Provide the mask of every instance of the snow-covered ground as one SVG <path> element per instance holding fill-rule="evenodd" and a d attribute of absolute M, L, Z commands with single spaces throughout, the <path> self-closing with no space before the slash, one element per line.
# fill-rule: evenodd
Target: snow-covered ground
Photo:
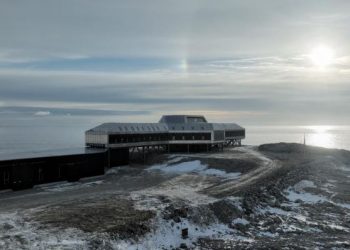
<path fill-rule="evenodd" d="M 282 147 L 264 147 L 264 151 L 260 151 L 255 147 L 245 147 L 209 154 L 188 154 L 168 155 L 167 160 L 148 166 L 125 166 L 111 169 L 103 176 L 85 179 L 75 183 L 55 183 L 38 186 L 31 190 L 0 193 L 0 249 L 170 249 L 185 247 L 194 249 L 281 248 L 286 247 L 290 249 L 301 247 L 316 249 L 341 249 L 350 248 L 349 236 L 350 232 L 350 183 L 348 178 L 350 155 L 343 152 L 310 150 L 299 157 L 298 145 L 282 152 L 288 145 Z"/>
<path fill-rule="evenodd" d="M 208 166 L 204 164 L 202 164 L 199 160 L 195 160 L 193 161 L 181 162 L 181 163 L 173 164 L 169 164 L 169 162 L 165 164 L 155 165 L 147 169 L 150 170 L 158 170 L 168 174 L 197 174 L 201 175 L 214 176 L 226 179 L 238 179 L 241 174 L 240 172 L 230 173 L 225 172 L 225 171 L 213 168 L 208 168 Z M 174 159 L 170 162 L 174 163 Z"/>

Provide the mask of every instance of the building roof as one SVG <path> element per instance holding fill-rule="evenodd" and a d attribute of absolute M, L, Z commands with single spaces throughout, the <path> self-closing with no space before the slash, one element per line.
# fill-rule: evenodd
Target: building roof
<path fill-rule="evenodd" d="M 244 128 L 234 123 L 212 123 L 214 131 L 215 130 L 235 130 L 233 131 L 240 130 L 244 130 Z"/>
<path fill-rule="evenodd" d="M 170 124 L 168 123 L 174 124 L 193 123 L 207 123 L 207 121 L 204 116 L 196 115 L 163 115 L 159 122 L 159 123 L 163 123 Z"/>
<path fill-rule="evenodd" d="M 88 132 L 105 133 L 109 134 L 111 133 L 116 134 L 121 133 L 119 134 L 132 133 L 155 133 L 167 132 L 168 128 L 166 124 L 156 123 L 105 123 L 87 131 Z"/>
<path fill-rule="evenodd" d="M 87 133 L 94 134 L 122 134 L 153 133 L 164 133 L 174 131 L 195 131 L 199 132 L 203 131 L 222 130 L 245 130 L 242 127 L 234 123 L 208 123 L 204 116 L 186 115 L 165 115 L 160 119 L 159 123 L 105 123 L 98 126 L 87 131 Z"/>

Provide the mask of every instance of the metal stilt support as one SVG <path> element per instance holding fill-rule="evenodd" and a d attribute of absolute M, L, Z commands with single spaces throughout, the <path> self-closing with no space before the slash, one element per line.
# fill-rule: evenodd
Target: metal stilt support
<path fill-rule="evenodd" d="M 142 149 L 143 157 L 143 161 L 145 164 L 145 147 L 143 145 Z"/>

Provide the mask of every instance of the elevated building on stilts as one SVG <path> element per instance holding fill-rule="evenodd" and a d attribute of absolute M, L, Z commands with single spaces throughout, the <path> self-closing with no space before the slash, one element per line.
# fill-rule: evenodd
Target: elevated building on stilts
<path fill-rule="evenodd" d="M 188 115 L 164 115 L 158 123 L 105 123 L 86 131 L 85 136 L 86 146 L 93 148 L 104 148 L 108 149 L 108 161 L 110 166 L 116 165 L 127 164 L 129 156 L 129 151 L 141 151 L 144 153 L 150 150 L 160 150 L 168 152 L 206 152 L 216 150 L 221 150 L 225 147 L 230 146 L 240 146 L 242 141 L 245 137 L 245 129 L 234 123 L 208 123 L 204 116 Z"/>

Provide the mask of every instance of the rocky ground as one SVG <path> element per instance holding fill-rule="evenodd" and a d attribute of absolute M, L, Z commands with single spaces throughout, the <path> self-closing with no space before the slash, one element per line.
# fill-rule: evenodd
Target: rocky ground
<path fill-rule="evenodd" d="M 285 144 L 281 143 L 250 147 L 231 148 L 221 152 L 206 154 L 190 154 L 160 155 L 149 158 L 147 164 L 132 164 L 128 166 L 110 169 L 106 175 L 82 180 L 75 183 L 56 183 L 38 186 L 33 189 L 15 192 L 7 191 L 0 193 L 0 249 L 258 249 L 350 249 L 350 151 L 306 147 L 298 144 Z"/>

